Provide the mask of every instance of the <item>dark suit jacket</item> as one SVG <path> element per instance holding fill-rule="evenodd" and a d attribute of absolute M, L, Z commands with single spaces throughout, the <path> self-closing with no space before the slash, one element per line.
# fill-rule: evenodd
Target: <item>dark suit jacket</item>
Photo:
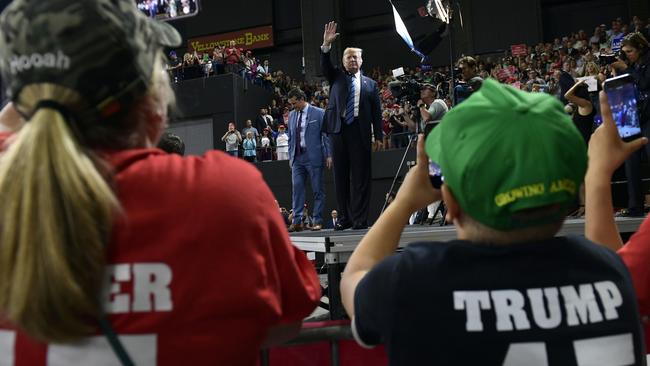
<path fill-rule="evenodd" d="M 256 117 L 254 126 L 255 126 L 260 134 L 261 135 L 263 130 L 267 127 L 267 122 L 261 114 Z M 268 127 L 272 127 L 269 123 L 268 126 Z"/>
<path fill-rule="evenodd" d="M 320 108 L 310 105 L 307 111 L 305 129 L 305 141 L 310 164 L 315 167 L 322 167 L 326 157 L 332 157 L 329 138 L 322 131 L 322 127 L 324 111 Z M 297 123 L 298 113 L 294 110 L 290 112 L 288 133 L 289 139 L 289 154 L 291 167 L 293 163 L 295 156 L 295 151 L 297 128 Z"/>
<path fill-rule="evenodd" d="M 333 66 L 329 52 L 324 54 L 321 50 L 321 65 L 322 71 L 330 85 L 330 92 L 329 103 L 325 112 L 323 127 L 323 131 L 329 134 L 335 134 L 340 133 L 342 123 L 341 118 L 345 112 L 347 99 L 349 91 L 347 77 L 345 72 L 339 68 Z M 360 124 L 362 140 L 361 144 L 369 150 L 371 147 L 371 126 L 373 126 L 376 141 L 382 141 L 383 137 L 381 110 L 379 91 L 376 82 L 362 73 L 361 79 L 361 89 L 358 120 Z"/>
<path fill-rule="evenodd" d="M 330 217 L 326 219 L 323 219 L 323 228 L 328 229 L 333 229 L 334 227 L 333 221 L 331 217 Z M 338 224 L 338 219 L 337 222 Z"/>

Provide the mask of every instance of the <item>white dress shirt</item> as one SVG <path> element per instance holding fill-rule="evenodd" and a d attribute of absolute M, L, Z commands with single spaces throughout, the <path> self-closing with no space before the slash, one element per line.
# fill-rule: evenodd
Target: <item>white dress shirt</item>
<path fill-rule="evenodd" d="M 360 69 L 354 76 L 353 80 L 355 89 L 355 96 L 354 117 L 358 117 L 359 113 L 360 96 L 361 88 L 361 74 Z M 331 50 L 331 46 L 327 47 L 325 46 L 321 46 L 321 50 L 323 53 L 327 53 Z M 345 117 L 345 107 L 342 112 L 343 113 L 342 117 Z M 347 78 L 347 73 L 346 76 Z"/>

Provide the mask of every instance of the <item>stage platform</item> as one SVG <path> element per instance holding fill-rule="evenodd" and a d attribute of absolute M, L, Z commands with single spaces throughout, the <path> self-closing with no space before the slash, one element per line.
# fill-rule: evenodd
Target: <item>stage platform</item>
<path fill-rule="evenodd" d="M 339 289 L 341 274 L 350 256 L 368 230 L 348 230 L 343 231 L 323 230 L 315 232 L 305 231 L 290 234 L 292 242 L 295 246 L 308 253 L 315 253 L 318 266 L 324 265 L 327 270 L 327 282 L 326 293 L 329 303 L 330 318 L 334 320 L 345 318 L 345 313 L 342 307 L 339 294 Z M 405 247 L 408 243 L 420 241 L 448 241 L 456 238 L 456 230 L 453 225 L 439 226 L 433 225 L 414 225 L 406 226 L 400 238 L 399 247 Z M 566 221 L 557 236 L 583 235 L 585 219 L 571 219 Z M 633 233 L 638 229 L 644 218 L 615 218 L 620 233 Z"/>

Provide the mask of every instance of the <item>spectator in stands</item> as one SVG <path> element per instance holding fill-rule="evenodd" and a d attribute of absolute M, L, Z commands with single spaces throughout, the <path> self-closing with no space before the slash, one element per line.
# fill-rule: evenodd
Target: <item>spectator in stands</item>
<path fill-rule="evenodd" d="M 151 365 L 200 364 L 223 365 L 254 365 L 263 343 L 282 342 L 285 338 L 272 338 L 296 328 L 317 302 L 321 291 L 311 263 L 290 242 L 269 190 L 256 169 L 214 150 L 201 157 L 179 158 L 153 148 L 162 134 L 173 95 L 165 68 L 163 47 L 179 47 L 182 38 L 172 27 L 145 17 L 131 1 L 90 0 L 14 0 L 0 16 L 0 71 L 17 109 L 26 119 L 0 158 L 0 243 L 0 304 L 3 363 L 34 365 L 57 364 L 96 364 Z M 45 54 L 58 49 L 64 67 L 9 70 L 10 58 Z M 252 191 L 256 197 L 242 206 L 241 197 Z M 225 281 L 236 272 L 238 281 Z M 111 76 L 92 78 L 92 74 Z M 30 41 L 38 33 L 38 42 Z"/>
<path fill-rule="evenodd" d="M 224 50 L 225 64 L 225 71 L 228 73 L 238 73 L 240 68 L 240 64 L 242 60 L 242 49 L 237 47 L 236 46 L 236 42 L 231 39 L 229 47 Z"/>
<path fill-rule="evenodd" d="M 637 89 L 637 106 L 642 136 L 650 138 L 650 45 L 641 33 L 631 33 L 622 42 L 622 50 L 625 54 L 628 62 L 619 61 L 615 62 L 611 65 L 617 72 L 617 74 L 631 74 L 634 79 Z M 644 216 L 644 204 L 645 192 L 642 188 L 641 174 L 640 169 L 641 160 L 644 152 L 641 150 L 631 155 L 626 164 L 626 174 L 628 178 L 628 195 L 629 199 L 627 215 L 632 216 Z M 650 146 L 646 146 L 646 153 L 650 158 Z"/>
<path fill-rule="evenodd" d="M 270 77 L 271 73 L 271 71 L 268 60 L 266 60 L 262 62 L 264 63 L 259 64 L 257 68 L 257 73 L 261 79 L 266 80 Z"/>
<path fill-rule="evenodd" d="M 632 25 L 631 32 L 637 32 L 642 34 L 646 39 L 650 39 L 650 34 L 649 30 L 645 25 L 643 21 L 637 16 L 636 15 L 633 19 Z"/>
<path fill-rule="evenodd" d="M 404 108 L 398 108 L 389 118 L 391 148 L 402 148 L 408 146 L 408 125 L 405 119 L 406 112 L 405 112 Z"/>
<path fill-rule="evenodd" d="M 263 131 L 262 137 L 260 139 L 260 161 L 273 161 L 273 152 L 274 142 L 270 132 L 272 131 L 268 128 Z"/>
<path fill-rule="evenodd" d="M 242 129 L 242 134 L 247 137 L 248 132 L 252 132 L 253 136 L 257 143 L 258 142 L 260 138 L 260 133 L 259 135 L 258 129 L 252 126 L 252 121 L 249 119 L 245 121 L 245 127 L 246 128 Z"/>
<path fill-rule="evenodd" d="M 181 68 L 183 67 L 183 63 L 181 61 L 178 57 L 175 51 L 171 51 L 169 54 L 168 69 L 170 73 L 172 82 L 178 82 L 182 79 L 181 76 Z"/>
<path fill-rule="evenodd" d="M 256 118 L 255 125 L 258 130 L 261 131 L 267 128 L 272 128 L 273 126 L 273 119 L 269 114 L 268 116 L 268 112 L 266 108 L 261 108 L 259 114 Z"/>
<path fill-rule="evenodd" d="M 193 65 L 193 61 L 192 54 L 190 53 L 185 53 L 183 57 L 183 67 L 187 67 Z"/>
<path fill-rule="evenodd" d="M 533 69 L 528 69 L 530 70 L 527 70 L 528 79 L 526 83 L 526 90 L 531 91 L 532 91 L 534 85 L 537 85 L 540 90 L 543 86 L 544 88 L 546 87 L 546 83 L 544 79 L 540 78 L 537 71 Z"/>
<path fill-rule="evenodd" d="M 272 99 L 271 101 L 271 105 L 269 106 L 268 111 L 271 116 L 273 120 L 273 124 L 277 126 L 279 126 L 282 122 L 283 124 L 282 115 L 282 109 L 278 104 L 276 99 Z"/>
<path fill-rule="evenodd" d="M 246 136 L 242 144 L 244 151 L 243 155 L 245 160 L 249 162 L 256 162 L 257 150 L 257 143 L 252 131 L 248 131 L 245 136 Z"/>
<path fill-rule="evenodd" d="M 252 56 L 252 51 L 249 50 L 242 54 L 243 71 L 242 69 L 243 76 L 249 79 L 253 80 L 256 76 L 257 68 L 256 59 Z"/>
<path fill-rule="evenodd" d="M 183 141 L 179 136 L 169 132 L 164 132 L 161 137 L 157 147 L 166 152 L 170 154 L 176 154 L 184 157 L 185 149 L 185 145 Z"/>
<path fill-rule="evenodd" d="M 234 122 L 230 122 L 228 125 L 228 130 L 223 136 L 221 140 L 225 142 L 226 148 L 226 152 L 230 155 L 234 157 L 238 157 L 239 151 L 239 144 L 242 143 L 242 138 L 240 132 L 236 130 Z"/>
<path fill-rule="evenodd" d="M 611 358 L 611 364 L 645 364 L 643 340 L 632 284 L 622 261 L 611 251 L 578 237 L 556 237 L 569 208 L 574 202 L 587 165 L 586 147 L 559 103 L 548 95 L 523 92 L 488 79 L 479 91 L 446 115 L 442 123 L 431 132 L 425 144 L 423 136 L 418 141 L 417 165 L 410 170 L 395 199 L 362 240 L 347 264 L 341 285 L 343 303 L 353 323 L 353 334 L 360 344 L 368 346 L 384 343 L 392 365 L 449 364 L 528 364 L 531 358 L 567 363 L 594 357 L 594 352 Z M 412 213 L 442 196 L 447 206 L 446 218 L 456 226 L 459 240 L 446 243 L 413 243 L 394 256 L 404 224 Z M 438 162 L 444 176 L 441 192 L 433 187 L 429 178 L 429 159 Z M 577 303 L 585 304 L 583 315 L 578 315 Z"/>
<path fill-rule="evenodd" d="M 574 105 L 572 117 L 573 122 L 582 136 L 586 147 L 589 143 L 589 140 L 593 131 L 594 121 L 596 110 L 593 105 L 588 91 L 588 87 L 584 80 L 580 80 L 565 94 L 565 98 Z"/>
<path fill-rule="evenodd" d="M 613 20 L 612 23 L 612 29 L 607 32 L 608 36 L 608 48 L 615 52 L 619 50 L 615 47 L 620 47 L 620 41 L 625 35 L 622 30 L 622 23 L 618 20 Z"/>
<path fill-rule="evenodd" d="M 277 161 L 284 160 L 289 160 L 289 137 L 286 131 L 284 124 L 280 124 L 278 128 L 278 133 L 276 139 L 277 151 L 276 149 L 277 155 Z"/>
<path fill-rule="evenodd" d="M 390 109 L 384 108 L 382 114 L 382 129 L 384 133 L 383 140 L 384 149 L 388 149 L 392 148 L 391 143 L 391 134 L 392 130 L 390 121 L 392 116 Z"/>
<path fill-rule="evenodd" d="M 213 74 L 215 75 L 219 75 L 224 73 L 225 71 L 224 58 L 224 47 L 220 46 L 218 46 L 214 48 L 212 56 L 212 60 Z"/>
<path fill-rule="evenodd" d="M 636 232 L 624 246 L 612 215 L 613 207 L 611 189 L 611 181 L 613 173 L 633 154 L 648 144 L 648 139 L 644 137 L 628 142 L 623 142 L 619 136 L 605 93 L 601 93 L 601 107 L 603 119 L 603 123 L 594 133 L 589 146 L 589 168 L 585 179 L 586 195 L 586 210 L 585 235 L 588 239 L 617 251 L 625 263 L 631 275 L 638 299 L 639 311 L 643 321 L 646 335 L 650 333 L 650 324 L 646 320 L 650 315 L 650 279 L 648 269 L 648 262 L 650 258 L 650 219 L 646 218 Z M 650 338 L 646 337 L 646 349 L 650 349 Z"/>

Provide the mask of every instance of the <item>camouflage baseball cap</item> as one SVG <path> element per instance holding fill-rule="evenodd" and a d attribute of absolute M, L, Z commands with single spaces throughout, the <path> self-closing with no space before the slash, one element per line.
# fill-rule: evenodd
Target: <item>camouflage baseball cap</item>
<path fill-rule="evenodd" d="M 182 41 L 179 34 L 171 25 L 148 18 L 138 10 L 133 0 L 15 0 L 0 14 L 0 69 L 7 88 L 7 96 L 15 101 L 26 85 L 37 83 L 52 83 L 76 90 L 85 98 L 85 102 L 92 106 L 102 115 L 108 115 L 120 109 L 122 104 L 135 96 L 144 94 L 151 83 L 155 62 L 163 47 L 178 47 Z"/>

